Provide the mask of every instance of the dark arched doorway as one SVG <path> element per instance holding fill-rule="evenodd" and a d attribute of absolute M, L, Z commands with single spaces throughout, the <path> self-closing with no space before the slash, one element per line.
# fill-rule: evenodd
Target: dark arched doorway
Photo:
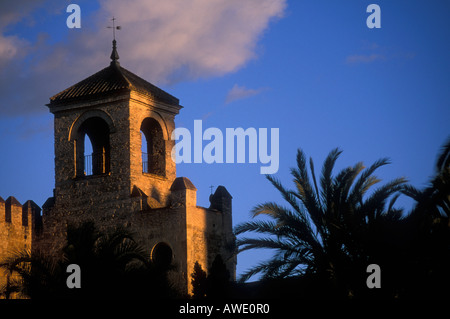
<path fill-rule="evenodd" d="M 159 268 L 164 269 L 168 269 L 172 262 L 173 255 L 170 246 L 163 242 L 159 242 L 161 243 L 156 244 L 152 250 L 151 255 L 151 259 L 154 264 Z"/>

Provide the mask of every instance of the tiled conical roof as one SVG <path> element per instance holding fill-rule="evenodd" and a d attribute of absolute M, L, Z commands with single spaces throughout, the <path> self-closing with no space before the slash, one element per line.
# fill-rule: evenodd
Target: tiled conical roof
<path fill-rule="evenodd" d="M 173 96 L 124 68 L 120 66 L 118 59 L 119 57 L 116 48 L 115 43 L 113 43 L 113 50 L 111 56 L 112 61 L 109 66 L 87 78 L 68 88 L 50 98 L 50 105 L 55 105 L 75 101 L 81 99 L 88 99 L 95 98 L 101 95 L 122 91 L 129 91 L 134 90 L 149 95 L 155 99 L 162 102 L 174 105 L 179 105 L 179 100 Z"/>

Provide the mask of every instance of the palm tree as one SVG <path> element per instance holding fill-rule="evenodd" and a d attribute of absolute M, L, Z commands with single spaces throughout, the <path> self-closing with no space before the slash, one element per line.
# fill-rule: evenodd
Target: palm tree
<path fill-rule="evenodd" d="M 31 298 L 35 297 L 48 298 L 52 298 L 61 297 L 60 292 L 62 291 L 61 287 L 65 286 L 65 274 L 61 263 L 56 263 L 52 260 L 38 253 L 33 254 L 28 250 L 16 251 L 11 252 L 10 256 L 2 260 L 0 266 L 7 274 L 7 281 L 5 287 L 0 288 L 0 292 L 8 299 L 12 296 L 15 298 Z"/>
<path fill-rule="evenodd" d="M 1 263 L 0 267 L 5 269 L 11 274 L 16 274 L 17 279 L 14 285 L 12 283 L 3 290 L 5 295 L 18 290 L 22 295 L 34 299 L 71 299 L 75 298 L 90 299 L 105 299 L 152 298 L 175 297 L 175 292 L 167 281 L 166 272 L 153 265 L 150 261 L 143 248 L 134 241 L 132 234 L 123 229 L 118 228 L 113 231 L 104 233 L 98 231 L 93 223 L 87 222 L 77 227 L 69 226 L 67 230 L 67 242 L 63 249 L 63 258 L 57 262 L 37 252 L 16 252 Z M 75 264 L 80 265 L 82 289 L 67 289 L 66 280 L 68 275 L 66 271 L 69 264 Z"/>
<path fill-rule="evenodd" d="M 450 266 L 450 138 L 448 138 L 437 157 L 435 168 L 435 175 L 431 179 L 428 186 L 420 190 L 408 184 L 402 192 L 415 200 L 416 204 L 407 218 L 407 233 L 410 239 L 410 263 L 408 276 L 416 279 L 409 289 L 409 297 L 425 296 L 429 298 L 450 298 L 448 288 L 450 284 L 450 276 L 448 270 Z"/>
<path fill-rule="evenodd" d="M 309 274 L 317 276 L 337 287 L 344 288 L 344 294 L 352 294 L 355 288 L 348 287 L 358 278 L 362 276 L 366 277 L 366 267 L 371 263 L 381 262 L 373 259 L 380 255 L 379 243 L 388 239 L 382 236 L 388 221 L 401 223 L 402 211 L 393 207 L 398 194 L 406 182 L 404 178 L 398 178 L 368 193 L 372 186 L 380 181 L 373 174 L 375 170 L 389 163 L 388 159 L 382 158 L 366 169 L 361 162 L 341 170 L 336 176 L 332 175 L 335 164 L 342 151 L 337 148 L 331 151 L 323 164 L 319 184 L 316 179 L 313 160 L 309 159 L 309 172 L 305 155 L 300 148 L 297 153 L 297 167 L 291 169 L 296 191 L 290 190 L 284 187 L 280 181 L 270 175 L 265 176 L 279 192 L 289 205 L 289 208 L 270 201 L 256 206 L 252 209 L 252 217 L 265 216 L 269 218 L 242 223 L 235 228 L 235 234 L 240 235 L 247 232 L 265 235 L 257 237 L 240 237 L 237 242 L 240 252 L 252 249 L 271 249 L 275 251 L 272 258 L 252 268 L 242 275 L 241 282 L 260 272 L 264 278 L 282 278 Z"/>
<path fill-rule="evenodd" d="M 69 225 L 67 233 L 67 243 L 63 250 L 63 261 L 65 265 L 71 264 L 75 264 L 79 265 L 82 271 L 82 277 L 83 287 L 80 291 L 80 298 L 116 298 L 119 296 L 127 294 L 133 294 L 130 279 L 133 272 L 142 268 L 150 268 L 149 258 L 142 247 L 135 242 L 131 233 L 122 228 L 117 228 L 105 233 L 98 231 L 93 222 L 86 222 L 81 225 L 76 227 Z M 74 294 L 79 291 L 73 290 Z"/>
<path fill-rule="evenodd" d="M 416 200 L 417 204 L 411 215 L 420 215 L 426 212 L 427 217 L 432 219 L 441 218 L 450 218 L 450 137 L 443 146 L 435 164 L 435 175 L 431 180 L 428 187 L 423 190 L 420 190 L 410 185 L 408 185 L 402 192 Z"/>

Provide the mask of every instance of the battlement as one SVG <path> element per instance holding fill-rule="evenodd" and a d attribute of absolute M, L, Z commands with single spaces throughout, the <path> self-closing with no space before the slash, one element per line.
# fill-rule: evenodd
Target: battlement
<path fill-rule="evenodd" d="M 38 229 L 42 227 L 41 209 L 36 203 L 31 200 L 26 201 L 23 205 L 14 197 L 10 195 L 6 201 L 0 196 L 0 227 L 28 227 L 34 229 Z"/>
<path fill-rule="evenodd" d="M 5 200 L 0 197 L 0 262 L 18 252 L 27 251 L 32 251 L 36 236 L 42 229 L 41 209 L 37 204 L 30 200 L 27 201 L 22 205 L 15 197 L 11 196 Z M 0 287 L 6 284 L 6 275 L 0 272 Z"/>
<path fill-rule="evenodd" d="M 32 250 L 32 246 L 37 234 L 41 232 L 42 226 L 41 209 L 37 204 L 30 200 L 29 200 L 22 205 L 15 197 L 11 196 L 5 200 L 0 197 L 0 259 L 2 259 L 10 254 L 14 252 L 25 250 Z"/>

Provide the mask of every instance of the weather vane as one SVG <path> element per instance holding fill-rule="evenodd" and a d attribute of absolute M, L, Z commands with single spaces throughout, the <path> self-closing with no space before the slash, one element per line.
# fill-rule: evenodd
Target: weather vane
<path fill-rule="evenodd" d="M 115 30 L 118 29 L 116 30 L 121 30 L 121 26 L 115 26 L 115 20 L 116 20 L 114 16 L 111 20 L 112 20 L 113 24 L 112 28 L 111 26 L 106 27 L 111 29 L 113 29 L 113 39 L 115 42 Z"/>

